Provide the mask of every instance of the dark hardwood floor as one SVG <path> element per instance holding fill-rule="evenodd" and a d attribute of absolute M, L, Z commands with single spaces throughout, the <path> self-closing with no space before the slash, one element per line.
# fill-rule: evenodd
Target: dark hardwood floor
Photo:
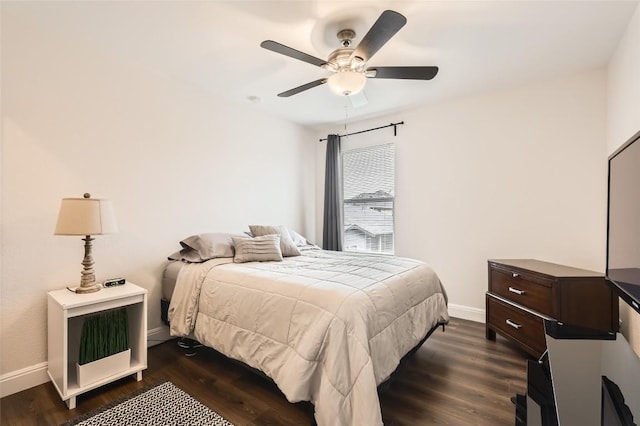
<path fill-rule="evenodd" d="M 483 324 L 453 318 L 444 333 L 439 328 L 400 370 L 387 390 L 379 396 L 385 425 L 514 425 L 514 409 L 509 398 L 517 393 L 524 393 L 527 355 L 499 337 L 496 341 L 487 341 Z M 143 374 L 143 381 L 126 378 L 79 396 L 76 409 L 68 410 L 50 382 L 1 399 L 1 425 L 58 425 L 140 388 L 162 380 L 169 380 L 236 425 L 309 425 L 313 421 L 309 403 L 289 404 L 273 383 L 259 377 L 211 350 L 201 348 L 195 357 L 187 357 L 173 340 L 150 348 L 148 352 L 148 368 Z"/>

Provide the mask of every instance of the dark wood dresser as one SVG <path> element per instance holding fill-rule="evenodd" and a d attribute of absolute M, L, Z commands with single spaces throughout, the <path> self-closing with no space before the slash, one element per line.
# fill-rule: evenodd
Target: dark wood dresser
<path fill-rule="evenodd" d="M 611 288 L 607 285 L 603 274 L 591 271 L 530 259 L 488 260 L 488 291 L 486 295 L 486 339 L 495 340 L 496 332 L 512 341 L 534 357 L 539 358 L 546 349 L 545 335 L 543 319 L 555 320 L 564 323 L 604 331 L 618 331 L 618 299 Z"/>

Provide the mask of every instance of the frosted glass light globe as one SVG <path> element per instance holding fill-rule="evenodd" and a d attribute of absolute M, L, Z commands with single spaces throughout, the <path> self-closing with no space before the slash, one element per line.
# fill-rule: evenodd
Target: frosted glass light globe
<path fill-rule="evenodd" d="M 361 72 L 357 72 L 347 69 L 336 72 L 329 77 L 327 82 L 330 89 L 336 94 L 342 96 L 349 96 L 360 92 L 364 88 L 366 81 L 366 76 Z"/>

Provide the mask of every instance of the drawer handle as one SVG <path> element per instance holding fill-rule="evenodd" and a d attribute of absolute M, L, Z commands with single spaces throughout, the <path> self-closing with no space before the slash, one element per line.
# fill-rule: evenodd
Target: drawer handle
<path fill-rule="evenodd" d="M 516 329 L 519 329 L 523 326 L 521 325 L 516 323 L 509 319 L 507 319 L 506 322 L 506 324 Z"/>
<path fill-rule="evenodd" d="M 525 293 L 525 291 L 521 290 L 518 289 L 513 287 L 509 287 L 508 290 L 513 293 L 520 295 L 524 295 Z"/>
<path fill-rule="evenodd" d="M 514 272 L 513 274 L 512 272 L 512 277 L 514 278 L 518 278 L 520 275 L 519 274 Z"/>

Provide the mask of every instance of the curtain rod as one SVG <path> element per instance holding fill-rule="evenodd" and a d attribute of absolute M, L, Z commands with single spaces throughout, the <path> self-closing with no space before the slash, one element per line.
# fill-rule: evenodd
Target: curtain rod
<path fill-rule="evenodd" d="M 397 136 L 397 126 L 405 124 L 404 121 L 400 121 L 402 122 L 393 123 L 386 125 L 378 127 L 360 131 L 346 134 L 347 135 L 338 135 L 339 137 L 355 135 L 358 134 L 372 131 L 386 128 L 390 127 L 394 127 L 394 136 Z M 325 141 L 327 141 L 327 137 L 319 140 L 320 142 Z"/>

